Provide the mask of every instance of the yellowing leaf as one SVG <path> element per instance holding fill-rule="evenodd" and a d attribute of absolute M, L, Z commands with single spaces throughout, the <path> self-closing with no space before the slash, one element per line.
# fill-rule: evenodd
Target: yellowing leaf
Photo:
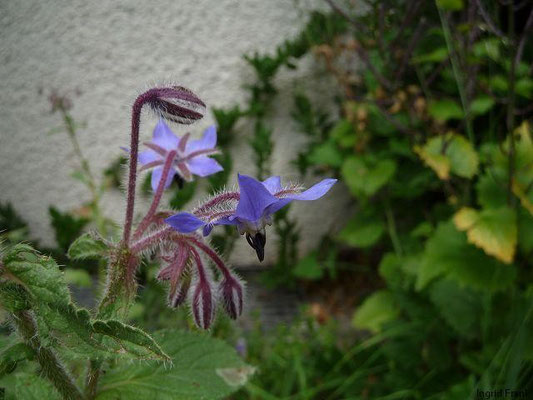
<path fill-rule="evenodd" d="M 429 167 L 434 170 L 437 175 L 440 179 L 445 180 L 449 179 L 450 167 L 450 163 L 449 159 L 445 156 L 441 154 L 435 154 L 428 151 L 425 147 L 415 146 L 414 150 L 425 163 Z"/>
<path fill-rule="evenodd" d="M 431 138 L 422 146 L 415 146 L 413 150 L 417 153 L 427 166 L 434 170 L 439 178 L 445 180 L 449 179 L 450 173 L 466 178 L 471 178 L 477 173 L 479 161 L 477 153 L 472 146 L 463 136 L 449 132 L 448 134 Z"/>
<path fill-rule="evenodd" d="M 512 209 L 505 207 L 480 211 L 465 207 L 455 214 L 453 220 L 458 230 L 466 231 L 468 241 L 484 250 L 487 254 L 491 255 L 505 263 L 510 264 L 513 260 L 517 242 L 517 229 L 515 213 Z"/>
<path fill-rule="evenodd" d="M 512 185 L 512 192 L 519 198 L 521 203 L 523 207 L 527 210 L 533 215 L 533 204 L 528 196 L 526 191 L 522 186 L 520 183 L 516 182 L 516 180 L 513 180 Z"/>

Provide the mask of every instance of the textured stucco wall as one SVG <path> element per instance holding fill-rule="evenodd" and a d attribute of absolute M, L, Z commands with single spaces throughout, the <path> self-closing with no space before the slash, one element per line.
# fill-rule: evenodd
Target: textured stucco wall
<path fill-rule="evenodd" d="M 244 101 L 246 94 L 241 86 L 252 79 L 251 72 L 242 59 L 242 53 L 273 50 L 282 40 L 298 32 L 305 20 L 303 10 L 322 5 L 318 0 L 295 1 L 287 0 L 208 0 L 186 1 L 167 0 L 149 1 L 127 0 L 104 1 L 66 0 L 0 0 L 0 200 L 12 202 L 16 209 L 30 222 L 32 234 L 50 245 L 53 239 L 46 208 L 52 204 L 63 210 L 73 209 L 89 197 L 85 187 L 68 176 L 77 165 L 71 147 L 63 134 L 49 136 L 45 133 L 60 123 L 59 116 L 50 114 L 46 98 L 39 90 L 81 91 L 81 95 L 75 97 L 72 113 L 77 121 L 86 121 L 88 127 L 80 133 L 80 141 L 97 174 L 120 154 L 119 146 L 128 144 L 129 110 L 134 97 L 151 83 L 171 79 L 194 90 L 208 105 L 221 107 Z M 335 225 L 333 221 L 342 219 L 346 198 L 343 189 L 337 186 L 326 201 L 296 205 L 292 212 L 300 218 L 304 247 L 311 248 L 320 235 Z M 304 139 L 302 135 L 290 133 L 296 130 L 289 117 L 291 99 L 282 97 L 276 107 L 275 132 L 275 149 L 272 168 L 273 173 L 296 178 L 296 173 L 288 166 Z M 234 171 L 251 174 L 255 171 L 246 142 L 251 130 L 245 125 L 239 125 L 239 141 L 233 152 L 237 157 Z M 317 79 L 320 72 L 307 59 L 296 83 L 310 91 L 322 92 L 323 80 Z M 104 200 L 106 214 L 119 222 L 123 219 L 124 199 L 119 193 L 109 193 Z M 252 260 L 252 252 L 242 240 L 233 257 L 235 263 L 247 263 Z M 156 120 L 148 114 L 144 117 L 141 132 L 142 139 L 148 139 Z M 278 82 L 282 92 L 290 93 L 293 72 L 283 72 Z M 189 129 L 197 136 L 214 120 L 209 116 Z M 275 254 L 273 248 L 268 248 L 267 261 Z M 185 128 L 173 127 L 178 134 L 184 134 Z M 138 202 L 137 212 L 147 204 Z M 306 183 L 312 183 L 319 178 L 310 177 Z"/>

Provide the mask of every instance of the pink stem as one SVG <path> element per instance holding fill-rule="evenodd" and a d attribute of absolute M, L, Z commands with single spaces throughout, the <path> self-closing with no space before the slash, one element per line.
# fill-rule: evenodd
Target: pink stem
<path fill-rule="evenodd" d="M 131 139 L 130 148 L 129 176 L 127 198 L 127 204 L 123 235 L 123 242 L 126 247 L 129 243 L 133 219 L 137 171 L 139 136 L 140 121 L 141 109 L 146 102 L 151 101 L 157 96 L 157 89 L 151 89 L 137 97 L 132 108 Z"/>
<path fill-rule="evenodd" d="M 167 154 L 163 168 L 162 175 L 155 193 L 150 207 L 147 213 L 143 219 L 138 226 L 134 234 L 134 238 L 140 237 L 145 230 L 150 224 L 160 202 L 165 188 L 166 182 L 174 160 L 177 153 L 174 149 Z"/>
<path fill-rule="evenodd" d="M 151 235 L 147 236 L 131 245 L 131 250 L 133 254 L 136 254 L 152 245 L 156 242 L 165 237 L 177 232 L 171 227 L 167 227 L 163 229 L 156 232 Z"/>
<path fill-rule="evenodd" d="M 240 198 L 240 193 L 238 192 L 229 192 L 227 193 L 223 193 L 215 197 L 201 206 L 195 210 L 194 209 L 194 214 L 200 214 L 205 212 L 210 208 L 216 205 L 225 201 L 234 200 L 239 200 Z"/>

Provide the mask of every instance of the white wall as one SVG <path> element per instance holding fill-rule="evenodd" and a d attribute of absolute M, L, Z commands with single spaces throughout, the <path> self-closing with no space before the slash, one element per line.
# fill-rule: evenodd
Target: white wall
<path fill-rule="evenodd" d="M 304 10 L 323 5 L 317 0 L 296 1 L 284 0 L 169 0 L 147 1 L 132 0 L 98 1 L 76 0 L 0 0 L 0 200 L 11 202 L 30 224 L 32 235 L 49 244 L 53 241 L 47 210 L 51 204 L 63 210 L 76 208 L 89 197 L 86 188 L 68 176 L 77 165 L 70 144 L 63 134 L 49 136 L 45 133 L 60 123 L 59 115 L 50 115 L 46 94 L 52 89 L 82 93 L 74 99 L 74 119 L 87 122 L 87 128 L 80 132 L 80 142 L 94 169 L 99 172 L 120 154 L 119 146 L 127 146 L 131 105 L 136 95 L 151 83 L 172 79 L 196 92 L 208 105 L 221 107 L 244 102 L 247 93 L 241 87 L 254 78 L 242 58 L 243 53 L 273 50 L 278 43 L 298 32 L 305 22 Z M 347 198 L 343 189 L 337 186 L 326 200 L 297 205 L 291 211 L 300 218 L 305 248 L 313 247 L 319 236 L 343 219 Z M 304 138 L 298 134 L 288 114 L 292 99 L 282 95 L 276 106 L 275 133 L 276 148 L 273 158 L 273 172 L 295 179 L 298 175 L 289 166 Z M 251 132 L 250 127 L 240 124 L 238 144 L 234 150 L 236 159 L 235 172 L 254 174 L 255 170 L 246 142 Z M 322 92 L 320 87 L 326 85 L 310 58 L 296 76 L 303 76 L 296 84 L 310 91 Z M 106 214 L 117 221 L 123 219 L 124 199 L 118 192 L 105 196 Z M 253 261 L 253 251 L 241 240 L 233 258 L 235 263 L 241 264 Z M 283 92 L 291 93 L 294 73 L 285 71 L 277 81 Z M 141 136 L 147 140 L 156 121 L 147 115 L 143 120 Z M 210 115 L 190 128 L 195 136 L 214 121 Z M 267 262 L 275 254 L 271 245 L 267 251 Z M 175 127 L 178 134 L 185 134 L 185 127 Z M 308 185 L 319 179 L 309 176 Z M 147 206 L 139 201 L 137 211 Z"/>

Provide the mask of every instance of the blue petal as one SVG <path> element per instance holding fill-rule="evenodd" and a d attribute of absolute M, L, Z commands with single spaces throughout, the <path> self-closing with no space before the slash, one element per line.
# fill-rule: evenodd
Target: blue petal
<path fill-rule="evenodd" d="M 280 176 L 273 176 L 266 179 L 266 180 L 262 182 L 263 184 L 268 190 L 271 194 L 274 194 L 278 192 L 282 189 Z"/>
<path fill-rule="evenodd" d="M 192 152 L 200 150 L 211 149 L 216 146 L 217 139 L 216 126 L 210 126 L 205 130 L 201 139 L 197 140 L 193 140 L 188 142 L 186 148 L 186 153 L 188 154 Z"/>
<path fill-rule="evenodd" d="M 153 135 L 152 142 L 157 145 L 169 151 L 177 148 L 179 143 L 179 139 L 164 122 L 160 120 L 153 131 Z"/>
<path fill-rule="evenodd" d="M 325 195 L 329 190 L 337 181 L 337 179 L 325 179 L 305 191 L 301 193 L 285 197 L 270 205 L 265 212 L 265 215 L 270 215 L 274 213 L 282 208 L 294 200 L 302 200 L 306 201 L 311 200 L 315 200 Z"/>
<path fill-rule="evenodd" d="M 272 195 L 262 183 L 249 176 L 239 174 L 238 179 L 240 190 L 240 199 L 236 209 L 235 216 L 240 219 L 251 221 L 256 221 L 262 217 L 266 208 L 272 204 L 277 202 L 279 200 Z"/>
<path fill-rule="evenodd" d="M 190 171 L 194 174 L 203 177 L 222 171 L 223 167 L 215 160 L 206 156 L 198 156 L 186 161 L 186 163 Z"/>
<path fill-rule="evenodd" d="M 151 183 L 151 184 L 153 191 L 156 191 L 158 187 L 159 183 L 162 177 L 163 167 L 164 166 L 158 166 L 160 167 L 156 167 L 152 170 Z M 175 174 L 175 170 L 171 168 L 167 177 L 164 188 L 166 188 L 165 189 L 169 187 Z"/>
<path fill-rule="evenodd" d="M 271 215 L 287 205 L 294 200 L 287 198 L 283 198 L 272 204 L 265 210 L 265 216 Z"/>
<path fill-rule="evenodd" d="M 315 200 L 325 195 L 329 190 L 337 181 L 337 179 L 325 179 L 310 188 L 301 193 L 289 196 L 286 197 L 292 200 Z"/>
<path fill-rule="evenodd" d="M 138 155 L 138 161 L 142 164 L 147 164 L 156 161 L 162 160 L 161 156 L 155 152 L 151 150 L 145 150 L 147 151 L 140 152 Z"/>
<path fill-rule="evenodd" d="M 165 219 L 165 222 L 175 229 L 177 231 L 181 233 L 188 233 L 193 232 L 205 225 L 205 222 L 201 220 L 195 216 L 189 213 L 181 212 Z"/>

